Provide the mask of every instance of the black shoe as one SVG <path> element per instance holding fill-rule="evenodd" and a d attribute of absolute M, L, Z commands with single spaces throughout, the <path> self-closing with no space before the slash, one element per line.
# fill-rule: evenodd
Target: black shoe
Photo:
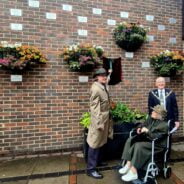
<path fill-rule="evenodd" d="M 93 171 L 87 171 L 87 175 L 96 179 L 102 179 L 103 177 L 104 176 L 95 170 L 91 170 Z"/>
<path fill-rule="evenodd" d="M 108 163 L 104 162 L 99 163 L 97 166 L 100 167 L 104 167 L 108 165 Z"/>

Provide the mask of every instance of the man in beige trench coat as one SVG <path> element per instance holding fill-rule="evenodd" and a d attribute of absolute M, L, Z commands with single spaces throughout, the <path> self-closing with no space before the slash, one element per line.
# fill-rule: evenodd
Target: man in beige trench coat
<path fill-rule="evenodd" d="M 112 138 L 113 131 L 112 130 L 112 126 L 109 119 L 110 101 L 108 92 L 106 87 L 107 81 L 107 74 L 105 69 L 101 68 L 96 71 L 94 75 L 95 81 L 92 85 L 90 92 L 90 105 L 91 119 L 91 123 L 89 129 L 87 138 L 87 142 L 89 146 L 88 152 L 87 167 L 87 175 L 92 177 L 96 179 L 100 179 L 104 176 L 98 172 L 97 173 L 96 167 L 102 165 L 100 162 L 101 162 L 100 157 L 101 157 L 100 152 L 104 144 L 108 143 L 107 142 L 108 137 Z"/>

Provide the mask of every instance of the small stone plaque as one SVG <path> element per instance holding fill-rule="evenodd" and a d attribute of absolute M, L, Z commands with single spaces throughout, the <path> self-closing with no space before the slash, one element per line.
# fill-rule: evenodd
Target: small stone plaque
<path fill-rule="evenodd" d="M 154 21 L 154 16 L 152 15 L 146 15 L 146 20 L 149 21 Z"/>
<path fill-rule="evenodd" d="M 149 68 L 150 66 L 150 62 L 142 62 L 142 68 Z"/>
<path fill-rule="evenodd" d="M 72 11 L 72 6 L 67 4 L 63 4 L 63 10 L 68 11 Z"/>
<path fill-rule="evenodd" d="M 79 76 L 79 82 L 84 83 L 88 82 L 88 76 Z"/>
<path fill-rule="evenodd" d="M 22 82 L 22 75 L 11 75 L 11 82 Z"/>
<path fill-rule="evenodd" d="M 13 16 L 22 16 L 22 10 L 20 9 L 10 9 L 10 14 Z"/>
<path fill-rule="evenodd" d="M 2 41 L 0 42 L 3 47 L 7 47 L 8 46 L 8 42 L 6 41 Z"/>
<path fill-rule="evenodd" d="M 102 14 L 102 9 L 97 8 L 93 8 L 93 14 L 100 15 Z"/>
<path fill-rule="evenodd" d="M 175 18 L 169 18 L 169 23 L 171 24 L 175 24 L 177 22 Z"/>
<path fill-rule="evenodd" d="M 12 23 L 10 24 L 11 30 L 15 30 L 19 31 L 23 29 L 23 25 L 21 24 Z"/>
<path fill-rule="evenodd" d="M 56 18 L 56 13 L 46 13 L 46 17 L 47 19 L 51 19 L 55 20 Z"/>
<path fill-rule="evenodd" d="M 108 25 L 116 25 L 116 20 L 108 19 L 107 22 Z"/>
<path fill-rule="evenodd" d="M 79 29 L 78 31 L 78 35 L 81 36 L 87 36 L 88 35 L 88 31 L 87 30 L 83 30 Z"/>
<path fill-rule="evenodd" d="M 169 43 L 174 44 L 178 43 L 177 42 L 175 37 L 171 37 L 170 39 L 169 37 Z"/>
<path fill-rule="evenodd" d="M 128 58 L 133 58 L 134 57 L 134 53 L 132 52 L 125 52 L 125 57 Z"/>
<path fill-rule="evenodd" d="M 15 42 L 14 46 L 17 47 L 22 46 L 22 43 L 18 42 Z"/>
<path fill-rule="evenodd" d="M 129 13 L 127 12 L 120 12 L 120 17 L 123 18 L 128 18 L 129 17 Z"/>
<path fill-rule="evenodd" d="M 87 22 L 87 17 L 79 16 L 78 17 L 78 22 L 85 23 Z"/>
<path fill-rule="evenodd" d="M 158 25 L 158 30 L 160 31 L 164 31 L 165 29 L 165 25 Z"/>
<path fill-rule="evenodd" d="M 164 77 L 166 82 L 170 82 L 170 77 Z"/>
<path fill-rule="evenodd" d="M 154 41 L 154 36 L 152 35 L 147 35 L 147 41 L 151 42 Z"/>
<path fill-rule="evenodd" d="M 39 8 L 40 4 L 39 1 L 33 0 L 29 0 L 28 5 L 31 7 Z"/>

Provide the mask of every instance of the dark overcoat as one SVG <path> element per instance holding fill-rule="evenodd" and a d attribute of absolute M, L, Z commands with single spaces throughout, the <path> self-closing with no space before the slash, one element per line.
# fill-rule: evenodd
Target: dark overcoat
<path fill-rule="evenodd" d="M 125 160 L 131 161 L 131 164 L 137 169 L 143 168 L 145 169 L 147 168 L 147 164 L 151 161 L 152 145 L 152 144 L 151 140 L 155 138 L 160 138 L 158 142 L 156 142 L 155 147 L 155 153 L 157 153 L 163 150 L 166 145 L 167 141 L 168 126 L 167 122 L 159 120 L 155 120 L 149 117 L 145 124 L 142 126 L 148 128 L 148 133 L 146 133 L 129 138 L 128 139 L 126 142 L 122 156 L 122 159 Z"/>
<path fill-rule="evenodd" d="M 171 120 L 171 128 L 175 127 L 174 126 L 174 122 L 178 121 L 178 107 L 176 97 L 174 92 L 169 89 L 165 89 L 165 98 L 167 114 L 167 120 Z M 152 110 L 153 112 L 152 107 L 153 107 L 159 104 L 160 104 L 159 93 L 158 94 L 158 89 L 155 89 L 149 92 L 148 101 L 148 109 L 150 116 L 151 114 Z"/>

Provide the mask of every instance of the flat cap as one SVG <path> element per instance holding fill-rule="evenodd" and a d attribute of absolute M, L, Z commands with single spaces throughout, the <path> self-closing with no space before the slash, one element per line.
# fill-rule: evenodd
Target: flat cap
<path fill-rule="evenodd" d="M 104 68 L 100 68 L 96 70 L 93 76 L 93 78 L 94 78 L 99 75 L 105 75 L 103 74 L 107 75 L 107 73 L 105 69 Z"/>

